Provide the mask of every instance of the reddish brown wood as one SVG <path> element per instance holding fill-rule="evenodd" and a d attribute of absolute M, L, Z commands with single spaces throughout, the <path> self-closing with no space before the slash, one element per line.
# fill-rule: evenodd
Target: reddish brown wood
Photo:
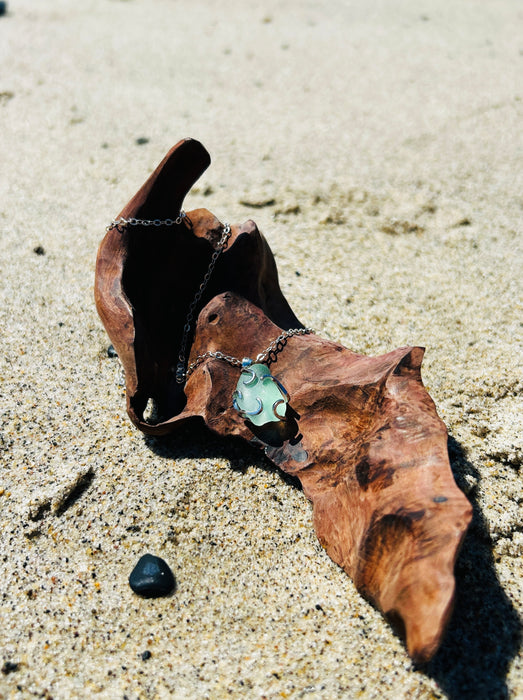
<path fill-rule="evenodd" d="M 455 585 L 453 571 L 458 550 L 471 517 L 471 506 L 454 482 L 448 459 L 446 430 L 420 377 L 423 348 L 404 347 L 379 357 L 365 357 L 314 335 L 290 337 L 270 369 L 292 395 L 286 422 L 252 430 L 233 409 L 231 399 L 240 371 L 221 360 L 208 359 L 193 372 L 184 389 L 174 382 L 174 371 L 187 311 L 220 238 L 222 226 L 207 210 L 190 211 L 183 224 L 172 228 L 112 228 L 102 242 L 98 256 L 95 288 L 97 308 L 125 369 L 128 413 L 135 426 L 152 435 L 176 431 L 184 421 L 199 418 L 220 435 L 235 435 L 257 443 L 280 469 L 299 478 L 313 506 L 315 530 L 327 553 L 352 577 L 358 589 L 390 618 L 404 625 L 408 653 L 417 661 L 427 661 L 437 650 L 452 608 Z M 257 355 L 285 329 L 300 325 L 282 294 L 272 253 L 253 221 L 233 228 L 228 247 L 221 255 L 205 294 L 193 340 L 190 361 L 210 349 L 240 357 Z M 189 188 L 210 162 L 207 152 L 197 141 L 186 140 L 174 147 L 121 215 L 139 218 L 175 218 Z M 155 401 L 157 415 L 154 421 L 143 418 L 148 399 Z"/>

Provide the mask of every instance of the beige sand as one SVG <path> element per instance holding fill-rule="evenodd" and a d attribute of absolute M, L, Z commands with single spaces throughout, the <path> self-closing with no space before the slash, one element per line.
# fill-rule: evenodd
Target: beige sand
<path fill-rule="evenodd" d="M 0 23 L 0 306 L 1 454 L 0 698 L 438 698 L 522 698 L 523 672 L 518 616 L 523 600 L 521 508 L 522 414 L 523 11 L 519 0 L 440 0 L 263 2 L 195 0 L 12 0 Z M 145 440 L 127 421 L 117 360 L 107 358 L 108 340 L 94 308 L 92 293 L 95 253 L 105 228 L 174 143 L 188 135 L 204 142 L 214 162 L 186 203 L 187 209 L 205 205 L 224 221 L 256 220 L 276 254 L 283 290 L 301 321 L 356 350 L 375 355 L 408 343 L 427 346 L 424 379 L 451 434 L 450 448 L 457 481 L 475 504 L 475 519 L 457 566 L 457 609 L 439 656 L 425 669 L 414 669 L 400 640 L 321 549 L 312 530 L 310 506 L 304 495 L 254 452 L 195 430 L 168 441 Z M 145 551 L 165 557 L 177 577 L 178 590 L 171 598 L 145 601 L 132 594 L 126 577 Z"/>

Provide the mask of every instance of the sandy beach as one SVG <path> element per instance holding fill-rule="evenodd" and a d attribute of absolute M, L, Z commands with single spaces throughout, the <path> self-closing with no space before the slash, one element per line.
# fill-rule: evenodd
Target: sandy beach
<path fill-rule="evenodd" d="M 0 557 L 0 699 L 318 698 L 500 699 L 523 698 L 522 613 L 523 293 L 523 7 L 518 0 L 452 2 L 445 0 L 239 2 L 155 0 L 11 0 L 0 20 L 0 340 Z M 196 427 L 164 439 L 143 436 L 127 419 L 121 364 L 106 352 L 110 343 L 93 302 L 95 255 L 106 228 L 175 143 L 188 136 L 200 140 L 213 162 L 186 199 L 185 208 L 207 207 L 222 221 L 255 220 L 275 254 L 282 290 L 300 321 L 361 354 L 378 355 L 407 344 L 426 347 L 422 378 L 449 430 L 449 449 L 454 477 L 473 505 L 474 517 L 456 565 L 456 605 L 443 645 L 426 667 L 414 666 L 400 637 L 323 550 L 313 530 L 311 505 L 296 484 L 253 449 Z M 161 556 L 175 573 L 176 591 L 169 597 L 143 600 L 131 591 L 127 577 L 145 552 Z"/>

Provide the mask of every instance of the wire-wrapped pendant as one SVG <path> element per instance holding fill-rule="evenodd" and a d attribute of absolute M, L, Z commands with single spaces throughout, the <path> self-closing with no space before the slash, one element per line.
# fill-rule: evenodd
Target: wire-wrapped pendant
<path fill-rule="evenodd" d="M 245 358 L 242 363 L 242 371 L 232 398 L 234 407 L 242 417 L 248 420 L 258 427 L 270 422 L 278 422 L 285 419 L 287 404 L 289 400 L 289 394 L 276 378 L 271 375 L 267 366 L 263 364 L 252 364 L 252 360 Z"/>

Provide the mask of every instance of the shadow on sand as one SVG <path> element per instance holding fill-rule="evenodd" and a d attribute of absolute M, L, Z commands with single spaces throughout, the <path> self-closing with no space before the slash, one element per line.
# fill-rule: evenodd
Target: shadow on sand
<path fill-rule="evenodd" d="M 511 661 L 517 653 L 522 641 L 522 625 L 515 608 L 503 590 L 497 577 L 492 552 L 492 544 L 484 517 L 473 492 L 468 496 L 473 506 L 473 519 L 456 564 L 456 594 L 455 609 L 442 645 L 431 662 L 416 669 L 435 680 L 447 697 L 453 700 L 502 700 L 509 697 L 505 678 Z M 203 424 L 197 421 L 182 427 L 175 437 L 159 438 L 144 436 L 148 447 L 158 455 L 168 459 L 187 458 L 224 458 L 229 460 L 233 470 L 245 471 L 244 462 L 255 460 L 258 467 L 273 472 L 278 471 L 282 479 L 294 488 L 301 489 L 300 481 L 280 471 L 260 451 L 248 446 L 240 439 L 222 438 L 208 431 Z M 463 450 L 456 440 L 449 438 L 449 451 L 453 473 L 459 486 L 464 487 L 466 474 L 479 478 L 478 472 L 466 458 Z"/>
<path fill-rule="evenodd" d="M 456 564 L 456 591 L 455 608 L 443 644 L 431 662 L 420 669 L 432 677 L 451 700 L 500 700 L 509 697 L 506 678 L 510 663 L 518 651 L 522 642 L 522 626 L 517 611 L 503 590 L 497 577 L 492 550 L 492 543 L 485 520 L 474 492 L 467 494 L 473 506 L 473 519 Z M 465 475 L 470 474 L 479 480 L 479 473 L 466 458 L 464 451 L 456 440 L 449 438 L 449 453 L 454 476 L 459 486 L 463 488 Z"/>

